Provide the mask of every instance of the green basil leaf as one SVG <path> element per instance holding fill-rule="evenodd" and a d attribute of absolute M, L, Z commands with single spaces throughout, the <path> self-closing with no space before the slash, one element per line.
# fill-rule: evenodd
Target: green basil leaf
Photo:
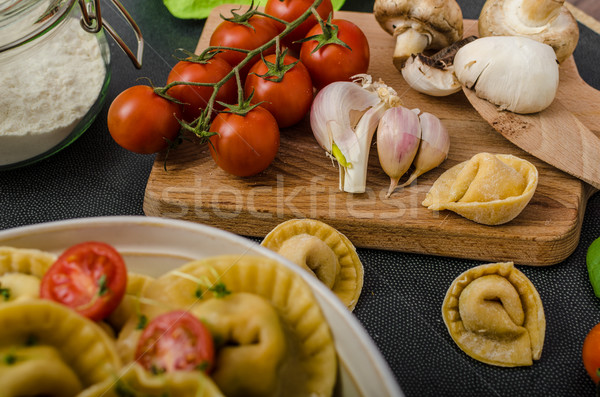
<path fill-rule="evenodd" d="M 202 19 L 206 18 L 214 7 L 224 4 L 240 4 L 247 5 L 251 4 L 251 0 L 241 0 L 236 1 L 228 0 L 163 0 L 164 4 L 171 14 L 176 17 L 182 19 Z M 332 4 L 335 10 L 339 10 L 344 4 L 345 0 L 332 0 Z M 255 0 L 253 4 L 263 6 L 266 4 L 267 0 Z"/>
<path fill-rule="evenodd" d="M 600 238 L 598 238 L 589 246 L 586 257 L 586 261 L 589 278 L 593 288 L 595 295 L 600 298 Z"/>

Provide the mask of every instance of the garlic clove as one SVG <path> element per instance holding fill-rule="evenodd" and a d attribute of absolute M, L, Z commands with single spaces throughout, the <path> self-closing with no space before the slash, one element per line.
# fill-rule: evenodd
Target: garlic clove
<path fill-rule="evenodd" d="M 429 113 L 422 113 L 419 117 L 421 128 L 421 142 L 417 153 L 414 159 L 413 164 L 414 170 L 407 181 L 401 185 L 401 187 L 408 186 L 419 176 L 437 167 L 447 158 L 450 145 L 450 138 L 447 130 L 439 118 Z"/>
<path fill-rule="evenodd" d="M 419 118 L 416 113 L 402 106 L 398 106 L 386 110 L 379 122 L 377 130 L 377 148 L 379 157 L 379 161 L 383 170 L 390 178 L 390 186 L 386 197 L 390 196 L 398 184 L 399 179 L 404 175 L 411 165 L 419 147 L 421 132 L 421 128 Z"/>

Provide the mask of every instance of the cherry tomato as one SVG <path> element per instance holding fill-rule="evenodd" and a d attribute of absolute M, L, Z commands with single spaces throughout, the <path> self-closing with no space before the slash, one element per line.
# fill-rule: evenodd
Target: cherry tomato
<path fill-rule="evenodd" d="M 590 330 L 584 341 L 582 349 L 582 357 L 584 366 L 592 380 L 597 384 L 600 382 L 600 376 L 599 372 L 600 368 L 600 322 Z"/>
<path fill-rule="evenodd" d="M 161 373 L 182 370 L 187 371 L 199 369 L 209 373 L 214 364 L 214 344 L 211 333 L 203 323 L 193 315 L 185 311 L 171 311 L 158 316 L 150 321 L 140 336 L 136 351 L 136 361 L 149 371 Z"/>
<path fill-rule="evenodd" d="M 217 83 L 232 71 L 232 67 L 223 59 L 214 57 L 204 63 L 186 61 L 181 61 L 176 64 L 168 75 L 167 84 L 177 81 L 203 83 Z M 168 90 L 168 94 L 179 101 L 185 104 L 183 108 L 183 119 L 188 122 L 191 122 L 199 117 L 206 106 L 214 91 L 213 87 L 207 86 L 177 85 Z M 235 103 L 237 99 L 237 86 L 234 78 L 230 78 L 218 91 L 214 105 L 214 109 L 219 110 L 223 108 L 216 101 L 223 102 L 229 104 Z"/>
<path fill-rule="evenodd" d="M 178 135 L 180 127 L 179 120 L 182 115 L 181 106 L 156 94 L 151 87 L 139 85 L 128 88 L 117 96 L 112 103 L 108 111 L 107 122 L 109 131 L 114 140 L 121 146 L 135 153 L 146 154 L 155 153 L 164 149 L 168 146 L 168 141 L 173 141 Z"/>
<path fill-rule="evenodd" d="M 278 31 L 274 24 L 269 18 L 257 15 L 250 17 L 248 22 L 252 27 L 225 20 L 219 24 L 210 37 L 209 45 L 235 48 L 249 50 L 253 50 L 265 44 L 277 35 Z M 233 50 L 226 50 L 215 56 L 225 59 L 233 68 L 237 65 L 246 57 L 246 53 Z M 248 62 L 240 71 L 240 77 L 244 79 L 252 65 L 260 59 L 260 55 L 257 55 Z M 267 55 L 275 52 L 274 46 L 270 46 L 267 50 L 263 51 L 263 55 Z"/>
<path fill-rule="evenodd" d="M 244 116 L 231 113 L 219 113 L 211 124 L 210 131 L 219 133 L 210 138 L 212 145 L 209 145 L 211 154 L 217 165 L 228 173 L 242 177 L 254 175 L 266 169 L 273 161 L 278 151 L 280 140 L 280 132 L 275 118 L 264 108 L 257 106 Z"/>
<path fill-rule="evenodd" d="M 335 81 L 347 81 L 354 75 L 367 72 L 369 66 L 370 54 L 368 40 L 360 28 L 350 21 L 339 19 L 335 19 L 330 22 L 338 28 L 337 37 L 351 48 L 349 49 L 339 44 L 327 44 L 314 52 L 318 44 L 317 40 L 310 40 L 303 43 L 301 48 L 300 59 L 308 69 L 315 87 L 319 89 Z M 322 34 L 322 29 L 318 23 L 307 33 L 307 37 Z"/>
<path fill-rule="evenodd" d="M 307 10 L 312 6 L 315 0 L 268 0 L 265 6 L 265 13 L 273 16 L 288 22 L 292 22 L 301 16 Z M 311 28 L 318 23 L 314 15 L 311 15 L 294 30 L 282 38 L 282 44 L 288 47 L 297 53 L 300 51 L 301 43 L 293 43 L 296 41 L 303 39 Z M 316 10 L 322 19 L 326 20 L 333 11 L 331 0 L 323 0 Z M 279 28 L 280 32 L 286 27 L 284 25 L 274 20 L 275 25 Z"/>
<path fill-rule="evenodd" d="M 124 261 L 119 253 L 110 245 L 100 242 L 83 242 L 67 249 L 46 272 L 41 281 L 40 297 L 58 302 L 73 309 L 82 315 L 95 321 L 99 321 L 107 317 L 120 303 L 126 290 L 127 280 L 127 271 Z"/>
<path fill-rule="evenodd" d="M 292 68 L 286 71 L 279 82 L 270 77 L 259 77 L 268 72 L 269 68 L 262 59 L 251 68 L 245 83 L 245 93 L 247 97 L 254 91 L 252 103 L 259 103 L 275 117 L 280 128 L 288 127 L 297 123 L 309 112 L 313 98 L 313 88 L 309 73 L 304 65 L 300 62 L 296 63 Z M 294 57 L 287 55 L 283 59 L 283 65 L 290 65 L 298 60 Z M 274 54 L 263 58 L 267 62 L 275 65 L 278 59 Z"/>

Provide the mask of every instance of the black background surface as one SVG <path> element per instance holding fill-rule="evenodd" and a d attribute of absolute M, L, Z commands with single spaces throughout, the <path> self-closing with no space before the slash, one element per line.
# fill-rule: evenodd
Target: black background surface
<path fill-rule="evenodd" d="M 600 300 L 594 296 L 586 271 L 585 256 L 587 248 L 595 238 L 600 237 L 600 195 L 596 194 L 589 201 L 577 250 L 564 262 L 550 267 L 538 268 L 518 266 L 538 288 L 545 308 L 547 324 L 546 339 L 541 359 L 528 368 L 499 368 L 480 363 L 465 355 L 452 341 L 441 318 L 441 304 L 447 289 L 456 276 L 480 262 L 373 250 L 358 250 L 365 267 L 365 283 L 362 295 L 354 312 L 378 346 L 391 367 L 403 392 L 409 396 L 520 396 L 590 396 L 594 394 L 594 385 L 587 375 L 581 361 L 581 347 L 586 334 L 600 319 Z M 74 143 L 51 158 L 21 169 L 0 172 L 0 229 L 73 218 L 115 215 L 143 215 L 142 207 L 145 188 L 154 157 L 132 154 L 115 144 L 107 131 L 106 116 L 110 102 L 123 90 L 137 83 L 137 77 L 149 77 L 158 85 L 164 84 L 169 71 L 176 61 L 171 55 L 176 48 L 195 49 L 205 21 L 177 19 L 171 16 L 160 1 L 123 0 L 123 4 L 141 27 L 146 43 L 143 68 L 137 71 L 110 38 L 112 57 L 112 78 L 106 103 L 91 128 Z M 574 56 L 581 75 L 588 84 L 600 90 L 600 36 L 580 24 L 581 38 Z M 103 2 L 103 15 L 126 40 L 131 41 L 126 25 L 111 3 Z M 465 18 L 476 19 L 484 0 L 459 0 Z M 373 1 L 347 0 L 343 10 L 372 12 Z"/>

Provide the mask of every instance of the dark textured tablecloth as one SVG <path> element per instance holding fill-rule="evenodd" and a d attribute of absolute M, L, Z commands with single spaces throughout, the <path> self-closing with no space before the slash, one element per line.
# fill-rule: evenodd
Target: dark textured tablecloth
<path fill-rule="evenodd" d="M 365 282 L 362 295 L 354 313 L 368 331 L 392 369 L 403 392 L 409 396 L 594 396 L 594 385 L 585 372 L 581 359 L 581 348 L 585 335 L 600 319 L 600 300 L 594 296 L 586 271 L 585 256 L 587 248 L 600 234 L 600 195 L 595 194 L 588 203 L 578 248 L 567 260 L 554 266 L 539 268 L 518 266 L 538 289 L 544 305 L 547 323 L 546 339 L 541 359 L 532 366 L 523 368 L 501 368 L 483 364 L 468 357 L 452 341 L 442 320 L 441 305 L 447 289 L 457 275 L 480 263 L 473 261 L 371 250 L 358 250 L 365 267 Z M 118 93 L 135 84 L 138 77 L 149 77 L 158 85 L 164 84 L 168 71 L 176 62 L 171 55 L 176 48 L 194 49 L 203 27 L 204 21 L 179 20 L 171 16 L 159 0 L 147 1 L 123 0 L 124 4 L 142 29 L 146 42 L 143 69 L 137 71 L 112 41 L 112 78 L 106 104 L 91 128 L 73 144 L 49 159 L 22 169 L 0 172 L 0 229 L 64 219 L 112 215 L 142 215 L 144 191 L 154 156 L 135 155 L 117 146 L 107 132 L 106 115 L 110 103 Z M 588 84 L 600 90 L 600 36 L 581 24 L 581 35 L 575 58 L 581 75 Z M 125 23 L 110 2 L 103 2 L 103 15 L 131 43 Z M 459 0 L 465 18 L 476 19 L 484 0 Z M 347 0 L 344 10 L 371 12 L 373 1 Z"/>

